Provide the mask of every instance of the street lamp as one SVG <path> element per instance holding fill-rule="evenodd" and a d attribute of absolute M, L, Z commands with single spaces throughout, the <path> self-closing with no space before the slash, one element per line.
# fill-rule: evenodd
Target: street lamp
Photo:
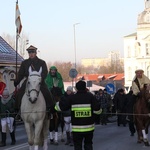
<path fill-rule="evenodd" d="M 74 25 L 73 23 L 74 33 L 74 46 L 75 58 L 75 70 L 76 68 L 76 40 L 75 27 L 77 25 L 81 23 L 75 23 Z"/>

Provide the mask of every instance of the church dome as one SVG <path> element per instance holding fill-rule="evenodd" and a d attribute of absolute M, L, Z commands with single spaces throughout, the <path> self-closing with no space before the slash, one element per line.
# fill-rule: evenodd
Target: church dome
<path fill-rule="evenodd" d="M 146 9 L 148 10 L 145 10 L 141 13 L 138 15 L 138 25 L 143 24 L 150 24 L 150 9 Z"/>
<path fill-rule="evenodd" d="M 143 12 L 138 15 L 138 18 L 137 23 L 138 29 L 147 29 L 145 28 L 149 29 L 150 27 L 150 8 L 146 8 Z"/>

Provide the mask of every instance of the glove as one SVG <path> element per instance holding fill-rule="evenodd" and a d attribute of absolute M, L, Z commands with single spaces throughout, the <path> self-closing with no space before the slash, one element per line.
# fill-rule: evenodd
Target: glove
<path fill-rule="evenodd" d="M 17 80 L 14 80 L 14 85 L 16 88 L 18 84 Z"/>
<path fill-rule="evenodd" d="M 140 91 L 137 95 L 138 99 L 140 97 L 142 97 L 142 93 Z"/>

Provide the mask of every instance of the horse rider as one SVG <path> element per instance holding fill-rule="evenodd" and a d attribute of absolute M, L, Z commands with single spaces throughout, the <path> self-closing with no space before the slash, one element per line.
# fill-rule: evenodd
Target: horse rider
<path fill-rule="evenodd" d="M 132 83 L 133 97 L 134 101 L 136 101 L 136 98 L 141 96 L 141 93 L 140 92 L 144 85 L 145 84 L 150 84 L 150 79 L 146 76 L 144 75 L 144 71 L 141 69 L 137 69 L 135 72 L 135 77 L 133 79 Z"/>
<path fill-rule="evenodd" d="M 64 111 L 70 109 L 71 109 L 71 115 L 72 131 L 73 135 L 74 149 L 77 150 L 82 150 L 82 144 L 84 141 L 84 149 L 87 150 L 93 150 L 93 144 L 92 139 L 93 141 L 94 123 L 94 118 L 93 113 L 100 114 L 101 112 L 100 105 L 94 96 L 94 95 L 89 92 L 87 92 L 86 87 L 86 82 L 81 80 L 76 83 L 76 85 L 77 93 L 76 93 L 72 95 L 68 96 L 68 98 L 62 97 L 62 99 L 58 102 L 56 103 L 55 108 L 58 111 Z"/>
<path fill-rule="evenodd" d="M 0 122 L 1 126 L 2 142 L 1 141 L 0 147 L 2 147 L 6 146 L 6 140 L 7 126 L 9 130 L 10 131 L 10 135 L 11 139 L 12 140 L 11 145 L 15 145 L 16 141 L 15 136 L 14 118 L 14 113 L 15 111 L 14 106 L 15 102 L 14 100 L 9 93 L 10 92 L 6 89 L 5 88 L 2 94 L 2 96 L 0 100 L 0 108 L 1 120 Z"/>
<path fill-rule="evenodd" d="M 58 87 L 62 90 L 62 94 L 64 94 L 65 93 L 64 88 L 63 80 L 61 74 L 60 74 L 55 66 L 51 66 L 49 70 L 49 72 L 45 80 L 45 81 L 47 85 L 49 90 L 51 91 L 53 87 Z"/>
<path fill-rule="evenodd" d="M 53 103 L 52 96 L 45 83 L 45 79 L 48 73 L 47 66 L 46 67 L 46 62 L 43 60 L 38 58 L 37 55 L 37 48 L 31 45 L 28 49 L 27 47 L 27 51 L 29 55 L 29 58 L 23 61 L 21 64 L 18 74 L 17 78 L 14 82 L 14 86 L 17 87 L 17 85 L 22 81 L 20 80 L 25 79 L 23 83 L 22 84 L 21 88 L 19 89 L 16 101 L 16 109 L 20 109 L 21 101 L 22 98 L 25 92 L 26 85 L 27 79 L 29 75 L 29 70 L 28 72 L 30 65 L 33 71 L 39 71 L 41 66 L 42 68 L 41 78 L 42 77 L 41 87 L 40 89 L 45 99 L 47 110 L 48 110 L 53 107 Z"/>
<path fill-rule="evenodd" d="M 132 92 L 133 90 L 132 100 L 131 98 L 132 102 L 130 102 L 130 108 L 128 108 L 132 114 L 134 106 L 134 105 L 138 97 L 141 97 L 141 90 L 144 86 L 144 84 L 150 84 L 150 80 L 146 75 L 145 77 L 144 72 L 142 69 L 138 69 L 135 71 L 135 75 L 132 82 Z M 132 117 L 129 117 L 128 115 L 127 120 L 130 122 L 132 122 Z M 133 135 L 132 133 L 131 135 Z"/>

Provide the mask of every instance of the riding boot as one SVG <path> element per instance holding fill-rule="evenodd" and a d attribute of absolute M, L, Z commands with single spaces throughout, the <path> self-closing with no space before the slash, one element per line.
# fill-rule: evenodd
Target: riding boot
<path fill-rule="evenodd" d="M 1 142 L 0 147 L 2 147 L 6 146 L 6 133 L 2 132 L 2 144 Z"/>
<path fill-rule="evenodd" d="M 54 143 L 56 145 L 58 145 L 58 132 L 55 132 Z"/>
<path fill-rule="evenodd" d="M 70 132 L 66 132 L 67 139 L 67 143 L 66 141 L 65 145 L 69 145 L 71 141 L 71 139 Z"/>
<path fill-rule="evenodd" d="M 15 145 L 16 141 L 15 136 L 15 132 L 13 131 L 14 132 L 10 133 L 11 139 L 12 140 L 11 145 Z"/>
<path fill-rule="evenodd" d="M 51 93 L 48 89 L 45 83 L 41 86 L 41 91 L 44 97 L 46 104 L 47 111 L 50 111 L 48 110 L 54 106 L 53 98 Z"/>

